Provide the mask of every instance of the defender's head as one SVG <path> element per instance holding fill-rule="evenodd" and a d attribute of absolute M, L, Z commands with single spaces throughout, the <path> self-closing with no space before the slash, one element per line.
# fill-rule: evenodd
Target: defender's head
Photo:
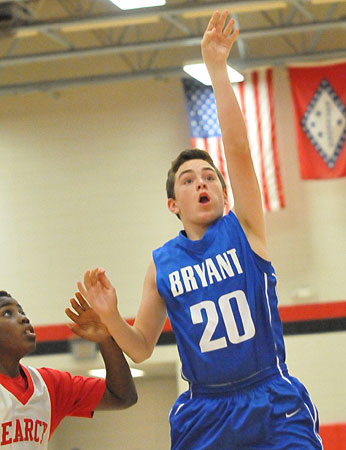
<path fill-rule="evenodd" d="M 35 351 L 36 345 L 36 336 L 28 318 L 25 314 L 22 307 L 8 292 L 1 290 L 0 293 L 0 354 L 3 361 L 11 359 L 18 361 L 24 356 Z"/>

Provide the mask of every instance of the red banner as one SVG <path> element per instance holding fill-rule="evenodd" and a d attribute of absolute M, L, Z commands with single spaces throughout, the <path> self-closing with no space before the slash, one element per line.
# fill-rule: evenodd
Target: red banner
<path fill-rule="evenodd" d="M 296 133 L 301 175 L 303 179 L 319 179 L 334 178 L 346 176 L 346 63 L 325 66 L 311 67 L 293 67 L 288 69 L 294 106 Z"/>

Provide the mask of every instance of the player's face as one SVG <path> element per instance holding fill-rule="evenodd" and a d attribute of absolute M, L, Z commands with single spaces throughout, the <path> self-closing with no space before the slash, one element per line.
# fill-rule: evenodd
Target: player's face
<path fill-rule="evenodd" d="M 183 223 L 186 230 L 190 226 L 197 226 L 206 228 L 217 219 L 223 215 L 225 204 L 227 200 L 227 195 L 223 188 L 215 170 L 208 162 L 198 159 L 194 159 L 185 162 L 179 168 L 176 174 L 174 187 L 175 199 L 169 199 L 169 209 L 174 213 L 179 215 Z"/>
<path fill-rule="evenodd" d="M 6 356 L 12 356 L 19 359 L 27 354 L 32 353 L 36 347 L 36 336 L 28 318 L 26 316 L 21 306 L 15 299 L 8 297 L 0 297 L 0 352 L 2 359 Z"/>

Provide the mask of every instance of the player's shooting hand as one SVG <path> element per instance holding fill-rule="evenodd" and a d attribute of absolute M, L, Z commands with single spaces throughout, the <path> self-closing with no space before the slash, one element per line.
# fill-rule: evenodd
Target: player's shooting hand
<path fill-rule="evenodd" d="M 64 309 L 66 314 L 76 325 L 71 327 L 73 332 L 82 338 L 90 341 L 99 342 L 97 343 L 104 341 L 109 335 L 108 329 L 101 321 L 97 314 L 89 305 L 80 293 L 78 291 L 75 295 L 77 299 L 72 298 L 70 301 L 72 308 L 73 306 L 74 312 L 69 308 Z"/>
<path fill-rule="evenodd" d="M 107 277 L 104 269 L 96 268 L 91 271 L 87 270 L 84 276 L 84 285 L 80 282 L 77 283 L 78 289 L 82 295 L 92 307 L 99 316 L 102 322 L 106 323 L 109 318 L 113 319 L 117 315 L 119 314 L 117 307 L 117 298 L 115 289 Z"/>
<path fill-rule="evenodd" d="M 220 15 L 219 11 L 214 12 L 205 31 L 201 44 L 202 53 L 204 61 L 209 68 L 214 65 L 217 65 L 221 63 L 226 63 L 230 51 L 239 33 L 238 28 L 234 29 L 234 19 L 230 18 L 227 23 L 228 11 L 226 10 Z"/>

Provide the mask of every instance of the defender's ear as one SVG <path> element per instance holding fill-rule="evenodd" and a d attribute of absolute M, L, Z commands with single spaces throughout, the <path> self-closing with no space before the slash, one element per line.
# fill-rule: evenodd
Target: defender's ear
<path fill-rule="evenodd" d="M 175 199 L 171 198 L 169 198 L 168 201 L 168 208 L 170 211 L 171 212 L 176 215 L 179 214 L 179 207 L 178 207 Z"/>

